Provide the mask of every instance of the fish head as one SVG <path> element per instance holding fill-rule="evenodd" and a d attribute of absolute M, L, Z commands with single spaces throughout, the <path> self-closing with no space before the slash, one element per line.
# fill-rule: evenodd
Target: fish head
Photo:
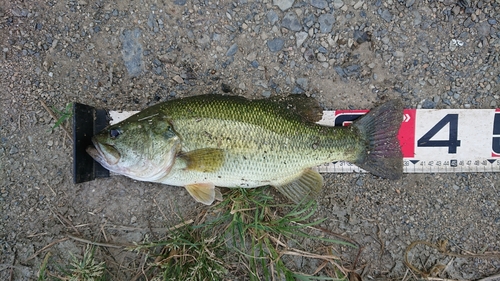
<path fill-rule="evenodd" d="M 137 180 L 154 182 L 168 175 L 177 155 L 180 150 L 181 144 L 180 139 L 167 117 L 158 115 L 152 116 L 145 116 L 140 113 L 119 123 L 109 126 L 92 138 L 93 146 L 87 147 L 87 153 L 96 161 L 110 171 L 130 177 Z"/>

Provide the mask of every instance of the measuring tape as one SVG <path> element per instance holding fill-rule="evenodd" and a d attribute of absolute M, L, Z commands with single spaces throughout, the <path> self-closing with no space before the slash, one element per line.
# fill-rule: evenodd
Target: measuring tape
<path fill-rule="evenodd" d="M 500 172 L 500 109 L 405 109 L 402 124 L 398 135 L 404 159 L 404 173 L 445 173 L 468 172 Z M 328 126 L 346 126 L 362 115 L 366 114 L 369 110 L 337 110 L 335 111 L 325 111 L 322 119 L 317 123 Z M 343 161 L 318 166 L 318 171 L 327 173 L 360 172 L 365 172 L 353 164 Z"/>
<path fill-rule="evenodd" d="M 500 109 L 405 109 L 402 124 L 398 135 L 404 159 L 404 173 L 445 173 L 468 172 L 500 172 Z M 317 124 L 328 126 L 348 126 L 355 120 L 369 111 L 367 110 L 336 110 L 334 111 L 324 111 L 322 119 Z M 339 173 L 366 172 L 350 162 L 338 161 L 318 166 L 317 170 L 322 173 Z M 110 111 L 111 124 L 117 123 L 138 112 L 124 112 Z"/>

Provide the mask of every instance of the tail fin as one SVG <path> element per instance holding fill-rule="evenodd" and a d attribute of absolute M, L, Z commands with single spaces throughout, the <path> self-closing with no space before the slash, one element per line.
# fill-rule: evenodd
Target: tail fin
<path fill-rule="evenodd" d="M 357 127 L 360 132 L 362 137 L 366 142 L 366 149 L 363 154 L 359 156 L 355 163 L 359 167 L 381 177 L 391 179 L 398 179 L 402 176 L 403 166 L 403 160 L 400 145 L 397 136 L 403 117 L 403 107 L 400 100 L 391 100 L 373 109 L 367 114 L 355 122 L 353 126 Z"/>

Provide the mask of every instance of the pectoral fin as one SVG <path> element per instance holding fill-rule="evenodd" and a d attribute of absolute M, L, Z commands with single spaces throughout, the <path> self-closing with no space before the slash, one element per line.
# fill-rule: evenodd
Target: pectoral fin
<path fill-rule="evenodd" d="M 190 170 L 202 172 L 216 172 L 223 165 L 224 161 L 224 154 L 223 150 L 214 148 L 205 148 L 182 153 L 178 156 L 186 161 L 186 170 Z"/>
<path fill-rule="evenodd" d="M 198 183 L 196 184 L 186 185 L 185 187 L 186 189 L 193 198 L 198 202 L 202 203 L 206 205 L 211 205 L 214 201 L 215 199 L 219 199 L 218 196 L 222 197 L 222 196 L 219 190 L 215 188 L 214 184 L 210 183 Z"/>
<path fill-rule="evenodd" d="M 305 202 L 308 200 L 314 199 L 319 193 L 323 186 L 323 178 L 318 172 L 308 169 L 303 171 L 301 175 L 293 180 L 282 185 L 275 186 L 281 193 L 296 203 Z"/>

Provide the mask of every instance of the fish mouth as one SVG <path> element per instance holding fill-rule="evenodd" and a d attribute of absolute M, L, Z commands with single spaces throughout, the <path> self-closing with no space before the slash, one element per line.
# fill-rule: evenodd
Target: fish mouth
<path fill-rule="evenodd" d="M 93 138 L 92 139 L 93 145 L 87 147 L 86 151 L 92 158 L 103 166 L 108 167 L 117 164 L 121 156 L 117 149 L 115 149 L 112 145 L 104 144 L 100 143 Z"/>

